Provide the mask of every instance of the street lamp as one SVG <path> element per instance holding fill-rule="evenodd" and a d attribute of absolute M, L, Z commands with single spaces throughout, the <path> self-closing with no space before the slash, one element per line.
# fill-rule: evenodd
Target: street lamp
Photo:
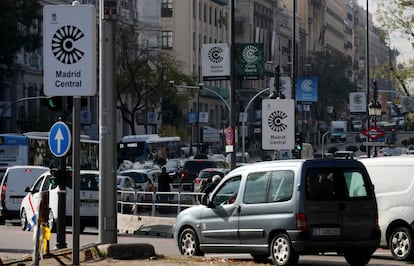
<path fill-rule="evenodd" d="M 212 94 L 219 98 L 224 104 L 228 111 L 230 115 L 231 113 L 231 109 L 229 104 L 220 94 L 213 90 L 207 87 L 205 87 L 203 83 L 199 83 L 199 85 L 197 86 L 183 85 L 176 85 L 174 84 L 174 80 L 170 80 L 169 83 L 171 88 L 176 87 L 176 88 L 193 89 L 197 89 L 197 102 L 196 106 L 197 120 L 197 142 L 198 140 L 197 149 L 197 153 L 199 153 L 200 132 L 199 113 L 199 106 L 200 104 L 199 99 L 200 91 L 203 90 L 207 91 Z M 190 147 L 192 151 L 192 142 L 190 146 Z"/>
<path fill-rule="evenodd" d="M 376 119 L 377 121 L 377 116 L 380 116 L 381 114 L 381 105 L 378 101 L 378 92 L 377 81 L 375 80 L 372 81 L 373 91 L 373 101 L 369 104 L 368 108 L 369 116 L 373 116 L 374 120 L 374 125 L 375 127 L 377 126 Z M 374 149 L 374 157 L 378 156 L 377 155 L 377 147 L 375 144 Z"/>

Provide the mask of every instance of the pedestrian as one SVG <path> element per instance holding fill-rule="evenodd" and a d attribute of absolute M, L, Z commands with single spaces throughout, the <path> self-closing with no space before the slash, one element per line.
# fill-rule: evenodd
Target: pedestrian
<path fill-rule="evenodd" d="M 159 192 L 170 192 L 171 190 L 170 185 L 173 181 L 169 174 L 166 171 L 166 166 L 162 167 L 162 171 L 160 175 L 158 177 L 158 190 Z M 168 194 L 164 194 L 160 193 L 160 198 L 161 202 L 166 202 L 169 200 L 169 196 Z"/>
<path fill-rule="evenodd" d="M 220 181 L 221 179 L 222 178 L 218 175 L 214 175 L 212 178 L 211 183 L 206 186 L 203 192 L 204 192 L 206 196 L 207 195 L 213 191 Z"/>

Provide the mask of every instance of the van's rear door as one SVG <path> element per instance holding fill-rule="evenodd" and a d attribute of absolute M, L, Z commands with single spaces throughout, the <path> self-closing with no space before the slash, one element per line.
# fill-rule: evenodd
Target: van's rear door
<path fill-rule="evenodd" d="M 332 164 L 318 168 L 308 168 L 305 177 L 305 197 L 304 206 L 312 239 L 329 240 L 339 239 L 346 240 L 357 240 L 372 239 L 375 228 L 377 214 L 377 210 L 375 198 L 369 178 L 365 170 L 352 160 L 330 160 L 323 164 Z"/>

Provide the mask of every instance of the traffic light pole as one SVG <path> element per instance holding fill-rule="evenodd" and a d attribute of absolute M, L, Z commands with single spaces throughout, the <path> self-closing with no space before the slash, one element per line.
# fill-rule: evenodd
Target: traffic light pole
<path fill-rule="evenodd" d="M 59 163 L 58 178 L 57 176 L 59 189 L 58 194 L 58 210 L 57 231 L 57 239 L 56 248 L 61 249 L 66 248 L 67 246 L 65 234 L 66 232 L 66 157 L 59 157 Z"/>

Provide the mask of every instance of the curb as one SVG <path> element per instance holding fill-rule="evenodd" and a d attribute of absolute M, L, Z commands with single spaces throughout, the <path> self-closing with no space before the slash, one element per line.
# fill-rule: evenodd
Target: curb
<path fill-rule="evenodd" d="M 164 237 L 173 238 L 173 226 L 175 222 L 175 217 L 167 217 L 145 216 L 138 216 L 123 214 L 118 214 L 118 233 L 129 234 L 137 234 L 157 236 Z"/>

